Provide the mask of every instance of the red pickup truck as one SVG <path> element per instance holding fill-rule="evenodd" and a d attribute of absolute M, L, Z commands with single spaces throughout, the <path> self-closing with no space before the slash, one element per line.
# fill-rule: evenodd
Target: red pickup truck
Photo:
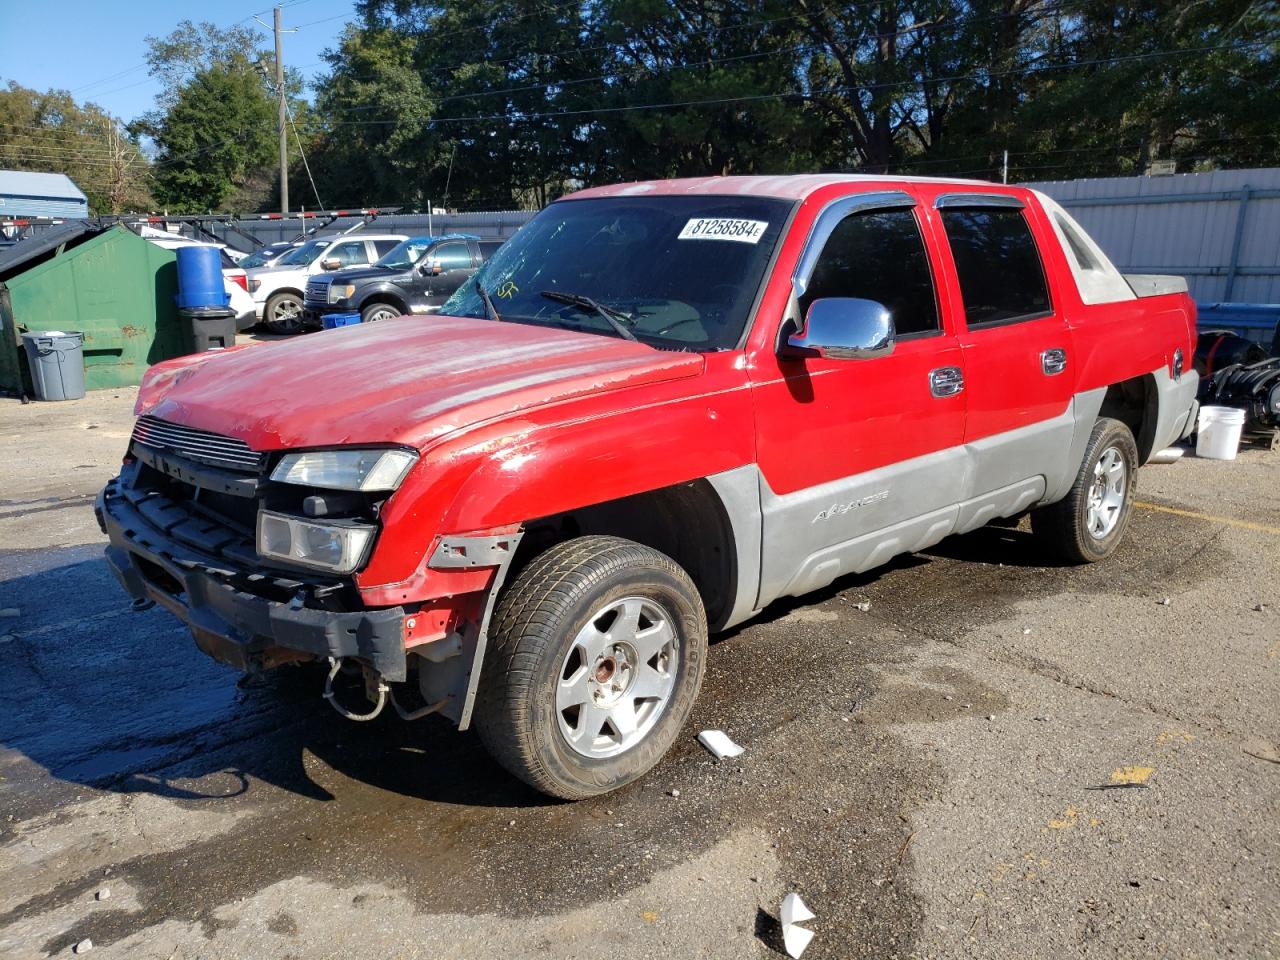
<path fill-rule="evenodd" d="M 708 633 L 744 622 L 779 597 L 800 595 L 997 519 L 1027 514 L 1043 546 L 1070 562 L 1098 561 L 1113 551 L 1128 525 L 1138 465 L 1193 429 L 1197 379 L 1187 367 L 1194 343 L 1194 306 L 1180 277 L 1123 276 L 1062 208 L 1032 190 L 968 181 L 829 175 L 714 178 L 626 184 L 582 191 L 546 207 L 454 295 L 439 314 L 325 332 L 301 341 L 202 354 L 153 366 L 139 392 L 136 426 L 122 470 L 97 500 L 111 567 L 140 607 L 154 600 L 188 623 L 202 651 L 251 672 L 307 660 L 330 664 L 324 693 L 341 713 L 363 719 L 390 705 L 406 718 L 439 712 L 465 728 L 474 721 L 486 746 L 507 769 L 544 792 L 571 799 L 606 792 L 639 777 L 664 755 L 687 718 L 705 672 Z"/>

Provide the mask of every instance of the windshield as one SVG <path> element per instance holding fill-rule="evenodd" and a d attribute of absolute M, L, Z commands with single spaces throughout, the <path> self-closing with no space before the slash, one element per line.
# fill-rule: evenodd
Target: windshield
<path fill-rule="evenodd" d="M 310 264 L 331 244 L 329 239 L 309 241 L 301 246 L 292 249 L 272 262 L 272 266 L 305 266 Z"/>
<path fill-rule="evenodd" d="M 432 238 L 410 238 L 395 246 L 376 262 L 377 266 L 399 269 L 407 269 L 417 263 L 433 242 Z"/>
<path fill-rule="evenodd" d="M 618 318 L 640 341 L 661 347 L 709 351 L 736 347 L 791 206 L 785 201 L 763 197 L 707 196 L 616 197 L 562 201 L 548 206 L 499 249 L 441 308 L 443 314 L 482 318 L 488 314 L 476 283 L 482 284 L 503 321 L 554 326 L 616 336 L 609 322 L 594 309 L 542 295 L 546 292 L 586 297 L 623 316 Z"/>
<path fill-rule="evenodd" d="M 280 248 L 275 248 L 267 247 L 254 252 L 243 258 L 240 262 L 240 266 L 247 268 L 262 266 L 268 264 L 277 258 L 281 252 Z"/>

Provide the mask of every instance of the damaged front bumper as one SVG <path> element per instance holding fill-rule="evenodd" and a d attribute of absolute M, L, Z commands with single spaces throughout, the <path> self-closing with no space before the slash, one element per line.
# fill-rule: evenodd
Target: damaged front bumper
<path fill-rule="evenodd" d="M 255 561 L 251 544 L 233 542 L 234 538 L 178 502 L 154 491 L 136 490 L 118 477 L 106 485 L 94 506 L 99 524 L 110 540 L 105 556 L 113 573 L 132 598 L 159 604 L 188 625 L 199 648 L 215 659 L 246 671 L 258 671 L 289 662 L 314 658 L 358 658 L 389 681 L 404 681 L 407 674 L 403 606 L 369 609 L 333 609 L 333 588 L 283 573 L 266 573 Z M 246 563 L 234 562 L 238 554 Z"/>

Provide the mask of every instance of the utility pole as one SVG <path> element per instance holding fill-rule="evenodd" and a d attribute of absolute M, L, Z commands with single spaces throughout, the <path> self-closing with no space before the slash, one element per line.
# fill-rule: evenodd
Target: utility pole
<path fill-rule="evenodd" d="M 285 88 L 282 43 L 282 10 L 280 6 L 275 6 L 274 12 L 275 67 L 278 102 L 279 160 L 279 184 L 282 213 L 287 213 L 289 209 L 287 161 L 286 93 Z"/>

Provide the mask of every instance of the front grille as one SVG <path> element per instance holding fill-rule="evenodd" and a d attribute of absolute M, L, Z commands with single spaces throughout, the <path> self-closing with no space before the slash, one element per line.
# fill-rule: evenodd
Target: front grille
<path fill-rule="evenodd" d="M 331 278 L 325 278 L 311 279 L 307 284 L 305 290 L 305 299 L 316 301 L 323 301 L 327 300 L 329 286 L 331 282 Z"/>
<path fill-rule="evenodd" d="M 142 416 L 136 422 L 133 434 L 133 442 L 155 449 L 168 450 L 194 461 L 218 467 L 257 473 L 262 470 L 264 454 L 251 450 L 242 440 L 167 422 L 150 416 Z"/>

